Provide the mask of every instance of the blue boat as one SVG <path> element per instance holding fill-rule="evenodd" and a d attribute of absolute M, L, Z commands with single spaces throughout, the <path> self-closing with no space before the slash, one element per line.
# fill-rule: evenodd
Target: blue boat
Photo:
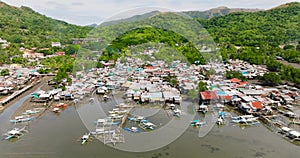
<path fill-rule="evenodd" d="M 129 128 L 125 128 L 123 129 L 132 133 L 140 133 L 141 131 L 136 127 L 133 127 Z"/>

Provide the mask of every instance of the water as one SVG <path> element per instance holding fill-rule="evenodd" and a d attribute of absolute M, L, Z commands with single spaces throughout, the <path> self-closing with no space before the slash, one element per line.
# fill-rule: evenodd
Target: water
<path fill-rule="evenodd" d="M 29 132 L 27 133 L 16 142 L 0 141 L 0 157 L 13 158 L 81 158 L 83 157 L 88 158 L 100 157 L 111 158 L 117 157 L 128 158 L 158 158 L 163 157 L 178 158 L 187 157 L 191 158 L 195 157 L 224 158 L 258 158 L 262 157 L 271 158 L 280 158 L 284 157 L 288 158 L 299 157 L 300 153 L 300 147 L 294 145 L 283 139 L 278 135 L 271 132 L 261 125 L 243 129 L 237 126 L 226 126 L 220 127 L 214 126 L 211 132 L 206 136 L 202 138 L 198 137 L 198 128 L 189 127 L 184 134 L 172 143 L 160 149 L 152 151 L 139 153 L 137 152 L 126 152 L 115 149 L 109 145 L 105 145 L 96 139 L 84 145 L 77 141 L 80 136 L 88 131 L 81 119 L 75 107 L 70 106 L 59 115 L 50 112 L 45 114 L 42 118 L 31 123 L 29 127 Z M 1 134 L 14 126 L 7 123 L 10 116 L 22 103 L 28 96 L 26 96 L 8 108 L 0 115 L 1 129 Z M 152 141 L 160 141 L 160 138 L 152 138 Z M 86 105 L 81 108 L 86 108 L 90 105 Z M 105 105 L 107 109 L 110 105 Z"/>

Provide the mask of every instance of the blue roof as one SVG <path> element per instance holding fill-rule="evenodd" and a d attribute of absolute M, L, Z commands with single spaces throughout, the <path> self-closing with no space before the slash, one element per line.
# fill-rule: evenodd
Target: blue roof
<path fill-rule="evenodd" d="M 226 95 L 227 94 L 223 91 L 218 91 L 216 92 L 218 96 Z"/>

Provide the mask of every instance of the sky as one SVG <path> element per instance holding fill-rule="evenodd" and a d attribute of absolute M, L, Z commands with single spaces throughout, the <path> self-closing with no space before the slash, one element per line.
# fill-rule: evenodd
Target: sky
<path fill-rule="evenodd" d="M 27 6 L 40 13 L 53 18 L 65 21 L 69 23 L 80 25 L 99 24 L 104 21 L 106 21 L 112 17 L 120 15 L 127 12 L 132 11 L 129 15 L 134 13 L 137 8 L 140 10 L 148 10 L 143 8 L 149 7 L 156 8 L 156 7 L 171 11 L 180 11 L 195 10 L 202 11 L 217 7 L 224 6 L 231 8 L 248 8 L 269 9 L 288 2 L 296 1 L 300 2 L 300 0 L 59 0 L 61 1 L 53 0 L 0 0 L 10 5 L 16 6 L 18 7 L 23 6 Z"/>

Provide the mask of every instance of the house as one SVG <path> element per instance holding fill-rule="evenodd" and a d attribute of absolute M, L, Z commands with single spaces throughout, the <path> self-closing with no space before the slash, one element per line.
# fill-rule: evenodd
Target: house
<path fill-rule="evenodd" d="M 264 104 L 263 106 L 262 102 L 259 102 L 255 101 L 250 103 L 250 107 L 251 107 L 253 112 L 256 112 L 264 108 Z"/>
<path fill-rule="evenodd" d="M 200 104 L 211 104 L 209 103 L 214 102 L 218 101 L 218 97 L 215 91 L 203 91 L 205 92 L 200 92 Z"/>
<path fill-rule="evenodd" d="M 61 47 L 61 43 L 59 42 L 52 42 L 51 45 L 51 47 Z"/>

